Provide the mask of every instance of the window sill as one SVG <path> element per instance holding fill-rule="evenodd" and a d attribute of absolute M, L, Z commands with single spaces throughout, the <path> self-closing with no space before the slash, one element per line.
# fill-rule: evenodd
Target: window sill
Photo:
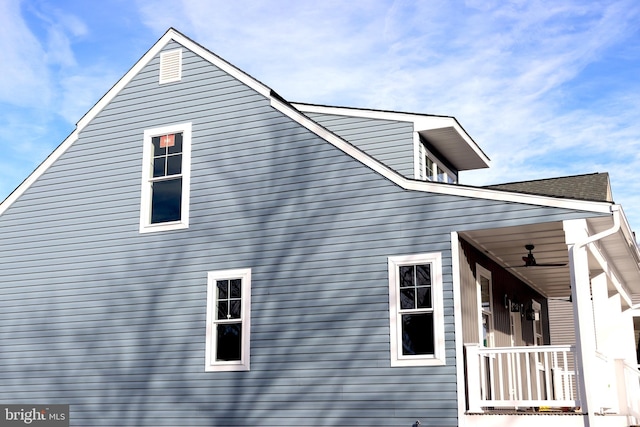
<path fill-rule="evenodd" d="M 174 230 L 185 229 L 189 227 L 188 223 L 184 221 L 172 221 L 174 222 L 169 222 L 157 224 L 150 224 L 140 225 L 139 232 L 142 233 L 149 233 L 167 231 Z"/>

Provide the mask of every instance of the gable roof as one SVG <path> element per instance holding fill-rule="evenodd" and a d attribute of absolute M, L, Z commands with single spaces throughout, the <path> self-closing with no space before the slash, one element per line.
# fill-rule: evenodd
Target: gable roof
<path fill-rule="evenodd" d="M 594 173 L 563 177 L 506 183 L 484 186 L 488 188 L 530 194 L 601 202 L 613 202 L 609 178 L 608 173 Z"/>
<path fill-rule="evenodd" d="M 580 210 L 590 212 L 607 214 L 611 212 L 611 203 L 572 199 L 565 199 L 543 195 L 500 191 L 495 189 L 442 183 L 409 179 L 401 175 L 311 119 L 264 84 L 221 58 L 171 27 L 142 57 L 77 123 L 76 128 L 36 169 L 29 177 L 0 204 L 0 216 L 78 139 L 79 134 L 151 60 L 170 42 L 174 41 L 203 58 L 265 97 L 270 101 L 271 106 L 344 152 L 405 190 L 409 190 L 492 200 Z M 418 121 L 419 117 L 437 118 L 443 120 L 464 139 L 465 133 L 454 118 L 448 117 L 419 115 L 408 113 L 387 112 L 395 117 L 403 116 Z M 380 114 L 374 110 L 348 109 L 352 112 L 358 111 L 362 114 Z M 431 129 L 421 129 L 428 134 Z M 303 104 L 297 104 L 301 109 Z"/>

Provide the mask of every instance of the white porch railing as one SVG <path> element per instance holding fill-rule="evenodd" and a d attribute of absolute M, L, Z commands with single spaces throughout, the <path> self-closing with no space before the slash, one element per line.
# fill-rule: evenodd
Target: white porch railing
<path fill-rule="evenodd" d="M 499 408 L 543 407 L 572 408 L 581 406 L 575 373 L 572 368 L 575 364 L 574 346 L 540 346 L 488 348 L 477 345 L 466 345 L 466 362 L 469 412 L 482 412 L 486 407 Z"/>

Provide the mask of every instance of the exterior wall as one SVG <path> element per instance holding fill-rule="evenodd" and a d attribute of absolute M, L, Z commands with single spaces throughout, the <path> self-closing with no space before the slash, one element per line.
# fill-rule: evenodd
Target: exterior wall
<path fill-rule="evenodd" d="M 463 335 L 464 343 L 480 343 L 476 277 L 476 263 L 491 271 L 493 288 L 492 296 L 494 326 L 494 346 L 499 347 L 511 346 L 510 329 L 510 311 L 504 306 L 504 295 L 511 299 L 524 303 L 527 309 L 533 299 L 541 304 L 545 344 L 549 344 L 549 329 L 547 301 L 544 297 L 480 252 L 469 243 L 461 239 L 460 263 L 461 275 L 463 326 Z M 516 345 L 533 345 L 534 341 L 533 332 L 533 322 L 521 317 L 519 334 L 516 338 Z"/>
<path fill-rule="evenodd" d="M 551 345 L 567 345 L 565 344 L 575 345 L 576 340 L 575 333 L 575 327 L 573 309 L 572 303 L 564 300 L 548 300 L 549 311 L 550 333 L 550 341 Z"/>
<path fill-rule="evenodd" d="M 77 142 L 0 217 L 0 402 L 71 404 L 71 425 L 113 426 L 210 425 L 224 426 L 361 425 L 409 426 L 417 419 L 439 426 L 458 426 L 450 233 L 455 230 L 581 217 L 579 212 L 460 197 L 404 191 L 270 107 L 269 101 L 185 50 L 182 82 L 159 86 L 157 57 L 83 130 Z M 443 254 L 446 366 L 390 368 L 387 258 L 391 256 L 439 251 Z M 144 129 L 184 122 L 193 123 L 190 227 L 184 230 L 139 234 L 142 141 Z M 207 271 L 252 268 L 251 370 L 247 372 L 204 372 Z"/>
<path fill-rule="evenodd" d="M 335 115 L 316 113 L 304 113 L 309 117 L 371 156 L 408 178 L 412 179 L 415 177 L 414 168 L 413 123 Z"/>

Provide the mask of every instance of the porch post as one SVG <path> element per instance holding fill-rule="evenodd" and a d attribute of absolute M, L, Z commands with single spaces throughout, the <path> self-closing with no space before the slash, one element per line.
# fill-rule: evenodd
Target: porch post
<path fill-rule="evenodd" d="M 576 369 L 581 407 L 583 412 L 587 414 L 585 418 L 585 426 L 593 426 L 596 406 L 594 399 L 597 386 L 595 382 L 596 369 L 595 362 L 596 348 L 594 324 L 593 309 L 591 298 L 589 269 L 587 251 L 586 246 L 577 246 L 576 243 L 581 241 L 588 237 L 586 221 L 582 220 L 573 220 L 564 222 L 565 235 L 569 250 L 569 258 L 571 285 L 571 291 L 574 309 L 574 319 L 576 331 L 576 353 L 577 359 Z"/>
<path fill-rule="evenodd" d="M 468 408 L 469 412 L 479 413 L 483 412 L 481 405 L 481 392 L 480 371 L 479 344 L 465 344 L 466 362 L 467 371 L 466 375 L 468 394 Z"/>

